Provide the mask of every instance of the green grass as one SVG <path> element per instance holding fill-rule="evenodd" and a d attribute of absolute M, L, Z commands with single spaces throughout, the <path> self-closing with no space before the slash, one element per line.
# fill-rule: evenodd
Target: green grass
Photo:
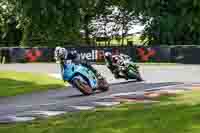
<path fill-rule="evenodd" d="M 29 93 L 37 91 L 44 91 L 44 90 L 60 88 L 64 87 L 64 83 L 60 80 L 55 79 L 47 76 L 47 75 L 40 74 L 24 73 L 6 71 L 4 72 L 0 72 L 0 97 L 11 96 L 13 96 L 21 94 Z"/>
<path fill-rule="evenodd" d="M 152 104 L 128 104 L 110 108 L 100 109 L 92 110 L 94 111 L 75 113 L 68 113 L 65 115 L 47 119 L 49 120 L 40 120 L 34 121 L 30 123 L 16 124 L 4 125 L 0 125 L 0 132 L 3 133 L 200 133 L 200 92 L 196 91 L 189 93 L 176 95 L 168 97 L 164 96 L 156 100 L 161 100 L 161 102 Z"/>

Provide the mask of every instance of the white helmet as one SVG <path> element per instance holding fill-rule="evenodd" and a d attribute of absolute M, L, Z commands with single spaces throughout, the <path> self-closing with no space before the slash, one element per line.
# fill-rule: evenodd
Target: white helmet
<path fill-rule="evenodd" d="M 106 65 L 109 66 L 112 64 L 112 54 L 110 52 L 106 52 L 104 55 L 104 58 L 106 62 Z"/>
<path fill-rule="evenodd" d="M 112 58 L 112 54 L 109 52 L 107 52 L 104 54 L 105 58 Z"/>
<path fill-rule="evenodd" d="M 59 46 L 57 47 L 56 47 L 54 52 L 54 56 L 57 61 L 60 60 L 65 59 L 67 55 L 67 50 L 64 48 Z"/>

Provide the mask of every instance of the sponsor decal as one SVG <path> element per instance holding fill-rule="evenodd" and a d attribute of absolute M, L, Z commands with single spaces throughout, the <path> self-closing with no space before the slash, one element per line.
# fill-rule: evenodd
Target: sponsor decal
<path fill-rule="evenodd" d="M 38 58 L 42 56 L 42 52 L 40 50 L 34 49 L 29 49 L 31 50 L 27 50 L 26 54 L 25 52 L 25 58 L 29 61 L 27 62 L 32 62 L 37 61 Z"/>
<path fill-rule="evenodd" d="M 150 58 L 156 55 L 156 51 L 155 50 L 151 48 L 146 48 L 148 49 L 144 48 L 137 48 L 137 51 L 141 61 L 145 62 L 149 61 Z"/>
<path fill-rule="evenodd" d="M 95 61 L 103 61 L 104 59 L 104 53 L 108 51 L 105 50 L 90 50 L 92 51 L 85 52 L 81 52 L 79 53 L 80 57 L 82 60 Z M 114 55 L 119 54 L 119 50 L 117 49 L 111 49 L 113 50 L 109 51 L 110 52 Z"/>

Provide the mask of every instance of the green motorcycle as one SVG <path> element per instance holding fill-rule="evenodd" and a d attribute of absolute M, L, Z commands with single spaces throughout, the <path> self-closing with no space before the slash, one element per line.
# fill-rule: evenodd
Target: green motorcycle
<path fill-rule="evenodd" d="M 126 80 L 131 79 L 136 79 L 138 81 L 143 81 L 143 80 L 139 71 L 139 66 L 138 66 L 135 64 L 133 62 L 130 56 L 122 54 L 118 55 L 117 55 L 120 60 L 120 62 L 117 67 L 119 67 L 113 71 L 111 72 L 114 74 L 115 78 L 125 78 Z"/>
<path fill-rule="evenodd" d="M 128 79 L 136 79 L 138 81 L 143 81 L 143 78 L 142 80 L 141 75 L 139 71 L 139 66 L 137 66 L 137 65 L 130 62 L 129 64 L 126 64 L 125 69 L 126 67 L 126 72 L 125 70 Z"/>

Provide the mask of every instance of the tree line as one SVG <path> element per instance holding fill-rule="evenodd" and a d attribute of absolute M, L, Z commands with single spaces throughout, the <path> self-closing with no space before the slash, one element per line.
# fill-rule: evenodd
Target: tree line
<path fill-rule="evenodd" d="M 91 45 L 95 44 L 95 40 L 98 38 L 104 38 L 105 44 L 109 45 L 112 39 L 121 39 L 121 45 L 124 45 L 124 39 L 127 35 L 128 31 L 132 29 L 134 25 L 139 24 L 144 25 L 144 29 L 141 34 L 141 39 L 145 45 L 198 45 L 200 41 L 200 2 L 196 0 L 124 0 L 0 0 L 0 46 L 54 46 L 58 44 L 63 45 L 69 44 L 74 45 L 80 44 Z"/>

